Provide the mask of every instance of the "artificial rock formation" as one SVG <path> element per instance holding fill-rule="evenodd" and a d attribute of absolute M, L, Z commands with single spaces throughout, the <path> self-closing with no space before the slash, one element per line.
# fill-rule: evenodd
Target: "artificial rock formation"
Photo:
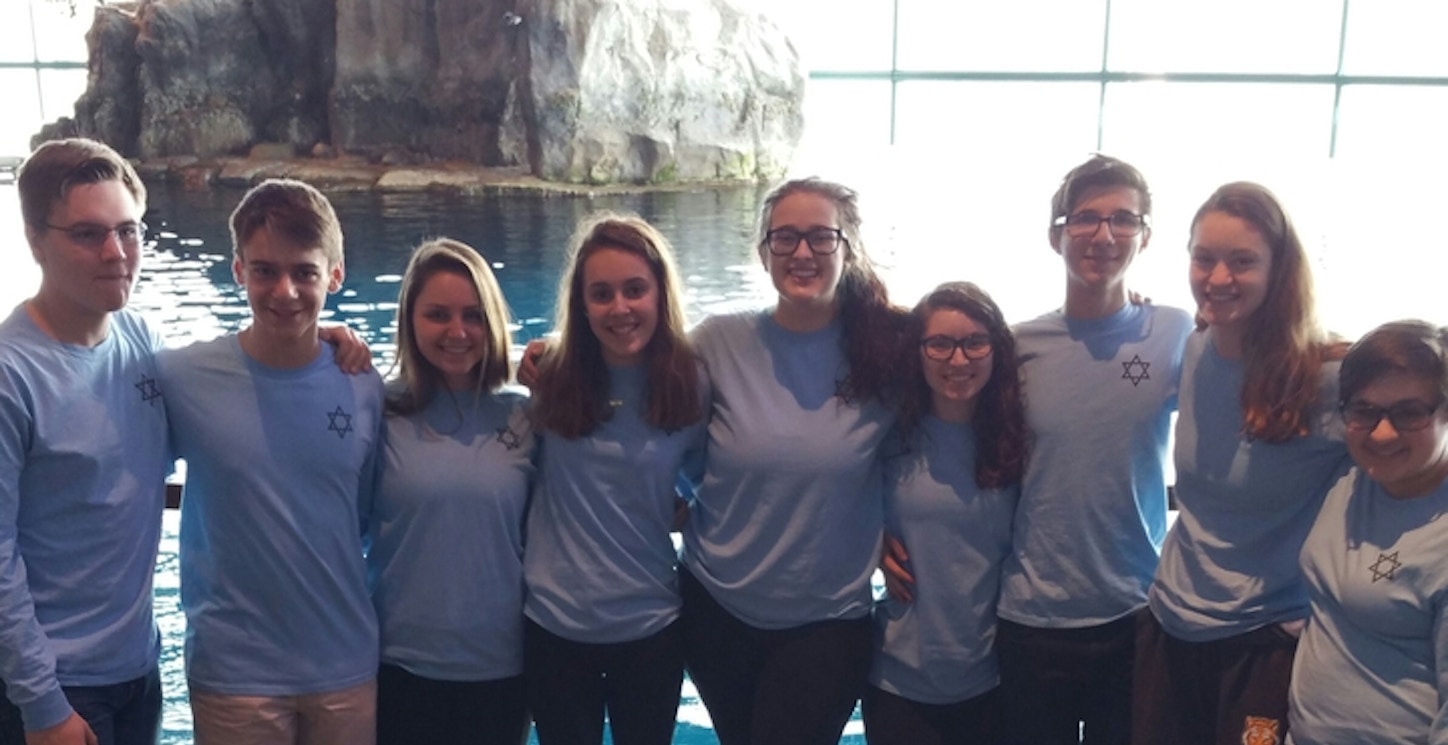
<path fill-rule="evenodd" d="M 243 153 L 260 143 L 282 144 L 298 152 L 334 151 L 395 160 L 457 159 L 489 165 L 525 164 L 541 179 L 582 183 L 649 182 L 771 178 L 783 173 L 801 133 L 804 79 L 794 48 L 773 23 L 726 0 L 171 0 L 144 0 L 127 6 L 101 6 L 90 34 L 90 84 L 72 119 L 51 126 L 42 136 L 77 134 L 98 137 L 140 158 Z"/>

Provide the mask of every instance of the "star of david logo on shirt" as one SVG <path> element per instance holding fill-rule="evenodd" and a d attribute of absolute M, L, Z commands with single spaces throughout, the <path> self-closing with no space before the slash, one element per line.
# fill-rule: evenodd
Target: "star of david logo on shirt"
<path fill-rule="evenodd" d="M 344 438 L 350 433 L 354 431 L 352 425 L 352 415 L 345 412 L 339 404 L 332 412 L 327 413 L 329 420 L 328 430 L 336 432 L 340 440 Z"/>
<path fill-rule="evenodd" d="M 1122 378 L 1130 380 L 1134 387 L 1139 385 L 1141 381 L 1150 379 L 1149 371 L 1150 363 L 1142 360 L 1138 355 L 1134 355 L 1130 361 L 1122 362 L 1124 370 Z"/>
<path fill-rule="evenodd" d="M 1399 552 L 1395 551 L 1390 554 L 1380 553 L 1378 558 L 1370 567 L 1373 576 L 1371 581 L 1375 583 L 1381 580 L 1393 580 L 1396 569 L 1401 567 L 1402 565 L 1398 558 Z"/>
<path fill-rule="evenodd" d="M 154 378 L 143 374 L 139 382 L 135 383 L 134 386 L 140 393 L 142 402 L 148 403 L 154 407 L 157 399 L 161 398 L 161 393 Z"/>
<path fill-rule="evenodd" d="M 517 433 L 513 431 L 510 426 L 505 426 L 496 430 L 497 434 L 496 441 L 502 444 L 508 450 L 514 450 L 521 447 L 521 439 Z"/>

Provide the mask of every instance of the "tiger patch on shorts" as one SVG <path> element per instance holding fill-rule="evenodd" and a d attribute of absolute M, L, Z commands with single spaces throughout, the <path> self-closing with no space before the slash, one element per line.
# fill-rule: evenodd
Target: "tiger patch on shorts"
<path fill-rule="evenodd" d="M 1243 745 L 1281 745 L 1279 720 L 1263 717 L 1246 716 L 1241 741 Z"/>

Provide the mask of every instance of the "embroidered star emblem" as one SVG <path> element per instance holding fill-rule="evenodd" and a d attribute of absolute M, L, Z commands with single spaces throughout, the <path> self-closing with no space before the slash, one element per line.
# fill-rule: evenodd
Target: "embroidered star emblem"
<path fill-rule="evenodd" d="M 517 433 L 512 430 L 508 425 L 495 430 L 497 431 L 496 441 L 500 443 L 508 450 L 514 450 L 521 447 L 521 439 Z"/>
<path fill-rule="evenodd" d="M 352 416 L 344 411 L 340 405 L 334 411 L 326 413 L 329 419 L 328 430 L 336 432 L 340 440 L 353 431 L 352 422 Z"/>
<path fill-rule="evenodd" d="M 151 404 L 152 406 L 156 406 L 156 399 L 161 398 L 161 393 L 154 378 L 143 374 L 140 381 L 133 385 L 140 393 L 142 402 Z"/>
<path fill-rule="evenodd" d="M 1150 379 L 1149 370 L 1150 363 L 1142 360 L 1138 355 L 1134 355 L 1130 361 L 1122 362 L 1124 370 L 1122 378 L 1130 380 L 1135 388 L 1141 381 Z"/>
<path fill-rule="evenodd" d="M 1371 581 L 1375 583 L 1383 579 L 1390 580 L 1394 580 L 1394 574 L 1396 569 L 1402 566 L 1398 558 L 1399 552 L 1395 551 L 1390 554 L 1380 553 L 1378 558 L 1370 567 L 1373 576 Z"/>

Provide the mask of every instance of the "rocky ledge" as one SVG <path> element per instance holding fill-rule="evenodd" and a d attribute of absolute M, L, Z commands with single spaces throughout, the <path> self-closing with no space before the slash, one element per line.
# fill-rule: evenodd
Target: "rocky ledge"
<path fill-rule="evenodd" d="M 645 184 L 585 184 L 550 181 L 539 178 L 522 166 L 483 166 L 476 163 L 454 160 L 406 164 L 379 163 L 357 155 L 300 158 L 280 157 L 259 152 L 245 157 L 222 156 L 218 157 L 172 156 L 139 161 L 136 168 L 146 181 L 178 184 L 187 189 L 203 190 L 218 186 L 248 188 L 268 178 L 290 178 L 304 181 L 326 192 L 368 191 L 387 192 L 430 192 L 474 195 L 514 190 L 563 194 L 595 194 L 666 190 L 681 190 L 736 185 L 738 180 L 720 180 Z"/>

